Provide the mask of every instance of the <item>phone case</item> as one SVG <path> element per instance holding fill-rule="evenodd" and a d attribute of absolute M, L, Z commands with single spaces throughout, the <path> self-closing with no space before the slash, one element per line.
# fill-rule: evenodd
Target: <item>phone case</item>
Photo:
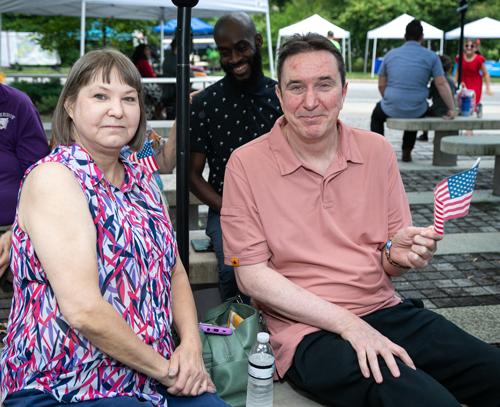
<path fill-rule="evenodd" d="M 199 327 L 206 333 L 220 335 L 231 335 L 232 333 L 232 329 L 220 326 L 216 326 L 201 324 L 200 322 Z"/>

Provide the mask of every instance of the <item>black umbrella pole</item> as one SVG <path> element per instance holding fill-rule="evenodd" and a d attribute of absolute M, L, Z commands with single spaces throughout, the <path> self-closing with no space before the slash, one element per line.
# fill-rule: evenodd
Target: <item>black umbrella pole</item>
<path fill-rule="evenodd" d="M 459 61 L 457 69 L 458 69 L 458 85 L 459 87 L 462 81 L 462 73 L 463 55 L 464 33 L 465 16 L 466 10 L 462 10 L 461 13 L 461 29 L 459 43 Z"/>
<path fill-rule="evenodd" d="M 189 273 L 189 162 L 189 114 L 190 66 L 189 62 L 190 44 L 191 8 L 184 6 L 186 2 L 173 1 L 178 6 L 177 47 L 177 70 L 176 68 L 177 79 L 176 83 L 177 89 L 177 98 L 176 102 L 177 118 L 177 149 L 176 153 L 177 159 L 176 181 L 177 219 L 177 238 L 179 254 L 188 273 Z"/>
<path fill-rule="evenodd" d="M 459 7 L 457 10 L 461 13 L 460 35 L 459 42 L 459 59 L 457 68 L 458 72 L 458 86 L 459 88 L 462 81 L 462 64 L 463 52 L 464 32 L 465 18 L 465 14 L 468 8 L 468 0 L 460 0 Z"/>

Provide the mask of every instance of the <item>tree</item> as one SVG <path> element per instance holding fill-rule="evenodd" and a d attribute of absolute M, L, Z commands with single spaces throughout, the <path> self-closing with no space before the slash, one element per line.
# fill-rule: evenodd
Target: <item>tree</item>
<path fill-rule="evenodd" d="M 318 14 L 337 25 L 351 32 L 351 47 L 354 59 L 364 57 L 367 32 L 388 22 L 406 13 L 422 20 L 446 32 L 459 26 L 460 22 L 460 15 L 456 10 L 459 4 L 459 0 L 348 0 L 270 0 L 271 14 L 271 24 L 273 31 L 273 44 L 276 44 L 279 29 L 297 22 L 314 14 Z M 473 21 L 486 16 L 500 20 L 500 0 L 480 0 L 469 3 L 469 9 L 466 16 L 467 22 Z M 379 54 L 382 49 L 390 49 L 401 45 L 403 41 L 381 40 L 378 43 Z M 486 40 L 482 42 L 483 49 L 498 48 L 499 40 Z M 264 16 L 256 16 L 255 21 L 265 21 Z M 438 40 L 432 43 L 433 49 L 438 49 Z M 448 46 L 453 47 L 454 43 Z"/>
<path fill-rule="evenodd" d="M 10 31 L 31 32 L 40 34 L 34 39 L 43 49 L 57 51 L 61 58 L 61 66 L 71 66 L 80 55 L 80 31 L 81 19 L 77 17 L 55 16 L 36 16 L 17 14 L 3 14 L 3 28 Z M 96 41 L 86 41 L 86 51 L 107 46 L 115 48 L 130 56 L 133 50 L 133 44 L 131 40 L 124 40 L 119 36 L 108 36 L 105 27 L 110 27 L 119 34 L 140 31 L 152 46 L 159 46 L 159 35 L 151 28 L 157 25 L 157 21 L 139 20 L 127 20 L 86 18 L 86 32 L 92 28 L 99 27 L 103 33 L 100 39 Z"/>

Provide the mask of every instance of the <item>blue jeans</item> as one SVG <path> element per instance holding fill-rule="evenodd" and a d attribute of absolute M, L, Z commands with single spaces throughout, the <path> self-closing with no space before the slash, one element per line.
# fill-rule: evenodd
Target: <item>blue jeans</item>
<path fill-rule="evenodd" d="M 33 406 L 40 407 L 49 407 L 69 405 L 65 403 L 59 403 L 50 395 L 37 390 L 22 390 L 8 396 L 5 400 L 3 406 L 6 407 L 29 407 Z M 216 394 L 206 393 L 196 397 L 177 397 L 169 394 L 164 387 L 157 386 L 157 391 L 166 398 L 168 407 L 203 407 L 207 406 L 214 407 L 228 407 L 230 406 L 220 399 Z M 132 397 L 121 396 L 121 397 L 104 398 L 95 400 L 91 400 L 75 403 L 80 407 L 154 407 L 151 402 Z"/>
<path fill-rule="evenodd" d="M 220 219 L 220 214 L 217 213 L 210 209 L 209 208 L 206 230 L 206 235 L 211 239 L 219 266 L 219 279 L 221 295 L 224 302 L 225 301 L 239 294 L 245 304 L 250 304 L 250 298 L 242 294 L 238 289 L 236 281 L 233 267 L 224 264 L 223 240 Z"/>

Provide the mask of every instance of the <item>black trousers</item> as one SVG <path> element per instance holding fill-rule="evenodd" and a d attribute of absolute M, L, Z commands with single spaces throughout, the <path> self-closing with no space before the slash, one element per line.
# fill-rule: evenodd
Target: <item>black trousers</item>
<path fill-rule="evenodd" d="M 349 342 L 330 332 L 322 331 L 308 335 L 300 343 L 294 356 L 294 362 L 286 375 L 293 383 L 336 407 L 460 407 L 461 402 L 470 407 L 500 407 L 500 350 L 473 337 L 438 314 L 424 309 L 421 300 L 408 299 L 396 306 L 377 311 L 363 319 L 384 335 L 407 351 L 418 370 L 413 370 L 396 357 L 401 374 L 399 378 L 394 378 L 380 355 L 379 362 L 383 378 L 383 384 L 377 384 L 371 375 L 367 380 L 361 373 L 356 354 Z"/>
<path fill-rule="evenodd" d="M 386 120 L 389 116 L 385 114 L 381 107 L 381 103 L 378 102 L 372 113 L 371 120 L 371 131 L 379 134 L 384 135 L 384 124 Z M 412 150 L 415 146 L 417 131 L 404 131 L 403 137 L 402 150 L 408 149 Z M 425 116 L 425 112 L 424 114 L 421 118 Z"/>

